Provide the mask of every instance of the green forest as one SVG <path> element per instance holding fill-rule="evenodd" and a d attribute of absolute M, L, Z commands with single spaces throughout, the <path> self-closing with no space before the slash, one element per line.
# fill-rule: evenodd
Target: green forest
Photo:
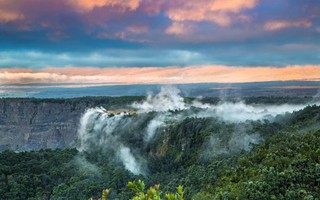
<path fill-rule="evenodd" d="M 133 127 L 122 139 L 128 145 L 135 148 L 148 164 L 144 174 L 134 175 L 117 162 L 112 159 L 112 152 L 104 151 L 100 149 L 88 152 L 81 152 L 76 149 L 47 149 L 38 151 L 18 152 L 7 150 L 0 153 L 0 200 L 27 199 L 31 200 L 40 199 L 65 200 L 70 199 L 98 199 L 107 195 L 107 199 L 116 200 L 141 199 L 144 192 L 157 195 L 150 195 L 150 199 L 184 199 L 188 200 L 235 199 L 303 199 L 307 200 L 320 199 L 320 106 L 307 106 L 302 110 L 278 116 L 272 121 L 265 120 L 249 121 L 238 123 L 227 123 L 216 118 L 187 117 L 181 121 L 172 122 L 167 126 L 146 145 Z M 240 145 L 238 139 L 233 137 L 236 130 L 247 134 L 242 138 L 248 138 L 249 142 Z M 212 141 L 219 141 L 218 145 L 212 145 Z M 249 138 L 254 138 L 256 142 L 250 142 Z M 144 188 L 150 188 L 147 192 Z M 254 136 L 258 133 L 259 137 Z"/>

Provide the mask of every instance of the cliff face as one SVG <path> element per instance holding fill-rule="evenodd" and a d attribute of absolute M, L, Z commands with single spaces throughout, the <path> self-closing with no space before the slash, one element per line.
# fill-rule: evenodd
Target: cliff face
<path fill-rule="evenodd" d="M 61 148 L 72 147 L 76 144 L 78 127 L 79 129 L 80 118 L 87 108 L 98 106 L 102 106 L 108 109 L 116 109 L 123 108 L 135 101 L 140 101 L 143 97 L 81 97 L 83 98 L 63 99 L 44 99 L 22 98 L 6 98 L 0 99 L 0 151 L 8 149 L 23 151 L 36 150 L 48 148 Z"/>
<path fill-rule="evenodd" d="M 75 144 L 76 135 L 81 115 L 86 110 L 86 105 L 82 103 L 76 104 L 73 105 L 67 102 L 36 102 L 27 100 L 11 99 L 1 99 L 0 104 L 0 150 L 8 149 L 21 150 L 35 150 L 43 148 L 60 148 L 69 147 Z"/>
<path fill-rule="evenodd" d="M 71 103 L 67 101 L 39 101 L 24 99 L 0 99 L 0 150 L 8 149 L 19 150 L 35 150 L 43 148 L 60 148 L 69 147 L 75 144 L 77 131 L 81 115 L 88 106 L 85 102 Z"/>

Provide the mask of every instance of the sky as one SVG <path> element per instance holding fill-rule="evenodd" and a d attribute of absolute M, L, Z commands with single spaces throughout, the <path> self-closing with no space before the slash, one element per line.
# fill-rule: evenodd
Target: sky
<path fill-rule="evenodd" d="M 34 84 L 52 84 L 58 87 L 82 87 L 106 85 L 202 83 L 231 83 L 277 81 L 320 81 L 320 0 L 181 0 L 13 0 L 0 0 L 0 81 L 2 93 L 7 92 L 6 86 L 24 87 Z"/>

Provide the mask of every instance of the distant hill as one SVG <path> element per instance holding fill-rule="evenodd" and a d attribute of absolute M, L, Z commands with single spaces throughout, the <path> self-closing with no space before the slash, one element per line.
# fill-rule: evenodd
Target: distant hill
<path fill-rule="evenodd" d="M 279 82 L 266 82 L 244 83 L 232 83 L 228 84 L 224 83 L 211 83 L 189 84 L 184 84 L 174 85 L 181 90 L 183 96 L 198 96 L 221 97 L 221 98 L 228 97 L 235 97 L 266 96 L 288 96 L 292 97 L 299 96 L 313 96 L 319 94 L 320 88 L 320 82 L 314 81 L 283 81 Z M 149 92 L 157 93 L 162 85 L 124 85 L 85 87 L 74 87 L 71 85 L 68 87 L 64 87 L 60 85 L 50 84 L 27 84 L 20 88 L 15 85 L 4 85 L 7 92 L 0 93 L 0 97 L 24 97 L 47 98 L 70 98 L 88 96 L 144 96 Z"/>

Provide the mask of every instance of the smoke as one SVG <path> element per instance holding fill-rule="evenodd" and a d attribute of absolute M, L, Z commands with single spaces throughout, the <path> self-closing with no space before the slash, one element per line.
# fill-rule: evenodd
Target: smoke
<path fill-rule="evenodd" d="M 289 104 L 275 105 L 253 104 L 247 104 L 243 101 L 233 102 L 222 101 L 217 104 L 204 104 L 199 99 L 186 103 L 180 93 L 179 89 L 172 87 L 162 87 L 159 93 L 155 95 L 149 94 L 144 101 L 132 103 L 131 107 L 134 111 L 128 113 L 107 111 L 102 107 L 88 109 L 81 118 L 78 132 L 79 144 L 78 151 L 95 152 L 103 152 L 114 162 L 119 162 L 128 170 L 134 174 L 146 174 L 147 166 L 144 158 L 147 154 L 144 149 L 149 143 L 153 139 L 166 127 L 170 124 L 181 121 L 189 117 L 202 118 L 213 118 L 228 124 L 236 124 L 237 128 L 231 132 L 223 134 L 229 135 L 227 139 L 215 136 L 210 137 L 204 144 L 205 149 L 204 154 L 216 155 L 243 151 L 250 151 L 252 144 L 259 144 L 263 139 L 259 134 L 251 130 L 240 125 L 249 121 L 264 120 L 273 121 L 276 116 L 300 110 L 309 104 Z"/>

